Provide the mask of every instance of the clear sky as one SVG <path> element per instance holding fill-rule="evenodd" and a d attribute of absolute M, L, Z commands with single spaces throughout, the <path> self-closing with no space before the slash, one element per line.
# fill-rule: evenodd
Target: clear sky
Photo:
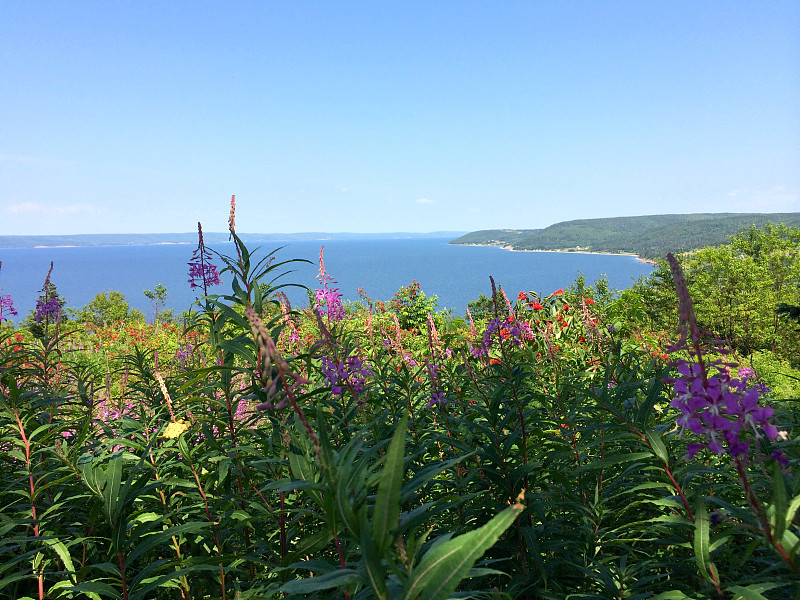
<path fill-rule="evenodd" d="M 800 210 L 800 1 L 679 1 L 353 1 L 50 1 L 6 0 L 0 3 L 0 234 L 188 232 L 201 220 L 207 231 L 225 231 L 230 195 L 237 194 L 237 229 L 241 232 L 373 232 L 536 228 L 576 218 L 691 212 L 784 212 Z"/>

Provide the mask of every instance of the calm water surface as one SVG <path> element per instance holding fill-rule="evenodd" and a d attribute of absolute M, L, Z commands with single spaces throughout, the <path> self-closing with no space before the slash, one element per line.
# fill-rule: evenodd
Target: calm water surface
<path fill-rule="evenodd" d="M 449 307 L 462 314 L 467 303 L 482 294 L 491 295 L 489 275 L 512 296 L 523 290 L 547 294 L 569 285 L 582 273 L 590 283 L 605 273 L 614 289 L 625 289 L 639 276 L 649 274 L 653 268 L 633 257 L 568 253 L 531 252 L 512 252 L 493 247 L 450 246 L 446 237 L 425 239 L 304 241 L 287 243 L 277 254 L 278 260 L 304 258 L 313 264 L 297 263 L 286 267 L 293 272 L 279 281 L 317 287 L 319 246 L 324 245 L 325 266 L 346 300 L 358 300 L 357 289 L 361 287 L 373 299 L 388 300 L 402 286 L 416 280 L 428 296 L 438 295 L 440 308 Z M 167 307 L 181 312 L 196 299 L 188 284 L 187 264 L 195 247 L 189 245 L 143 245 L 63 248 L 1 249 L 0 294 L 10 294 L 21 317 L 33 309 L 51 262 L 55 263 L 51 279 L 70 307 L 83 307 L 98 293 L 111 290 L 122 291 L 130 304 L 152 318 L 152 305 L 142 292 L 162 282 L 168 290 Z M 297 287 L 286 290 L 293 304 L 305 305 L 307 295 Z M 213 249 L 228 255 L 235 252 L 232 244 L 221 244 Z M 256 255 L 262 256 L 280 245 L 264 246 Z M 222 294 L 229 289 L 230 279 L 223 276 Z"/>

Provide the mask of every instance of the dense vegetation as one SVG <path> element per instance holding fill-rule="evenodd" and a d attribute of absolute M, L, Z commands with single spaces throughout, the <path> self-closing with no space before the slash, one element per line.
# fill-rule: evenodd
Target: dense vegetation
<path fill-rule="evenodd" d="M 800 225 L 800 213 L 764 214 L 741 214 L 722 213 L 718 214 L 664 215 L 574 220 L 555 224 L 541 230 L 489 230 L 473 232 L 453 240 L 451 244 L 473 244 L 509 246 L 517 250 L 579 250 L 596 252 L 629 253 L 648 259 L 664 258 L 668 252 L 679 253 L 693 250 L 703 247 L 723 244 L 728 237 L 753 225 L 760 226 L 768 222 L 781 223 L 796 227 Z"/>
<path fill-rule="evenodd" d="M 726 244 L 663 263 L 652 277 L 621 293 L 580 280 L 543 298 L 522 290 L 509 296 L 494 286 L 463 318 L 436 311 L 436 302 L 412 282 L 390 299 L 344 305 L 320 253 L 320 283 L 306 307 L 293 311 L 280 289 L 280 274 L 291 265 L 272 254 L 257 258 L 236 235 L 232 210 L 230 227 L 237 254 L 215 257 L 200 240 L 189 270 L 201 300 L 177 322 L 146 323 L 117 296 L 106 295 L 68 318 L 55 283 L 46 278 L 37 308 L 24 326 L 0 325 L 0 598 L 359 598 L 444 600 L 448 598 L 798 598 L 800 565 L 800 468 L 797 322 L 776 315 L 776 306 L 800 306 L 800 230 L 782 226 L 749 229 Z M 232 277 L 231 290 L 216 295 L 217 263 Z M 0 295 L 0 321 L 13 307 L 12 298 Z"/>

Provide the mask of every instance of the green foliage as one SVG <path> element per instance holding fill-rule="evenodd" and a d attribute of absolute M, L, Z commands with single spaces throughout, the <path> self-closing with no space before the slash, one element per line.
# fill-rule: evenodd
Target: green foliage
<path fill-rule="evenodd" d="M 747 357 L 746 364 L 754 370 L 758 377 L 758 381 L 769 388 L 773 397 L 781 399 L 793 399 L 800 398 L 800 369 L 792 366 L 789 360 L 782 358 L 774 353 L 767 350 L 754 352 Z"/>
<path fill-rule="evenodd" d="M 131 309 L 124 295 L 118 291 L 110 291 L 97 294 L 94 299 L 81 309 L 73 312 L 73 317 L 76 321 L 101 326 L 105 326 L 111 323 L 122 321 L 144 321 L 144 314 L 136 309 Z"/>
<path fill-rule="evenodd" d="M 468 303 L 468 307 L 473 319 L 487 321 L 496 317 L 505 318 L 508 313 L 508 308 L 501 294 L 503 286 L 499 286 L 497 291 L 499 302 L 495 302 L 492 296 L 487 296 L 481 293 L 477 299 Z"/>
<path fill-rule="evenodd" d="M 152 301 L 154 308 L 154 317 L 153 322 L 157 324 L 161 321 L 170 319 L 173 311 L 171 310 L 166 311 L 162 310 L 166 302 L 168 294 L 166 287 L 160 283 L 155 286 L 154 290 L 144 290 L 143 292 L 146 297 Z"/>
<path fill-rule="evenodd" d="M 400 288 L 389 302 L 389 306 L 397 316 L 401 327 L 408 330 L 420 330 L 427 321 L 428 314 L 437 312 L 438 296 L 429 297 L 422 291 L 418 282 L 414 281 L 410 284 Z"/>

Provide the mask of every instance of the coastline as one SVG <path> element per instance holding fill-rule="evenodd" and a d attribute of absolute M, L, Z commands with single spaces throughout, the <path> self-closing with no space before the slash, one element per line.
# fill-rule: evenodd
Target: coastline
<path fill-rule="evenodd" d="M 453 244 L 454 245 L 478 247 L 497 247 L 503 250 L 514 252 L 533 252 L 556 253 L 583 254 L 588 254 L 614 256 L 629 256 L 634 257 L 640 262 L 655 265 L 655 261 L 651 259 L 645 259 L 636 254 L 625 252 L 603 252 L 584 250 L 558 249 L 518 249 L 511 245 L 502 245 L 501 243 L 493 244 L 465 243 Z"/>
<path fill-rule="evenodd" d="M 91 248 L 116 247 L 149 246 L 172 245 L 197 245 L 193 242 L 187 242 L 179 241 L 177 242 L 155 242 L 145 243 L 123 244 L 101 244 L 79 245 L 74 244 L 54 245 L 42 245 L 11 247 L 0 247 L 0 250 L 36 249 L 72 248 Z"/>

